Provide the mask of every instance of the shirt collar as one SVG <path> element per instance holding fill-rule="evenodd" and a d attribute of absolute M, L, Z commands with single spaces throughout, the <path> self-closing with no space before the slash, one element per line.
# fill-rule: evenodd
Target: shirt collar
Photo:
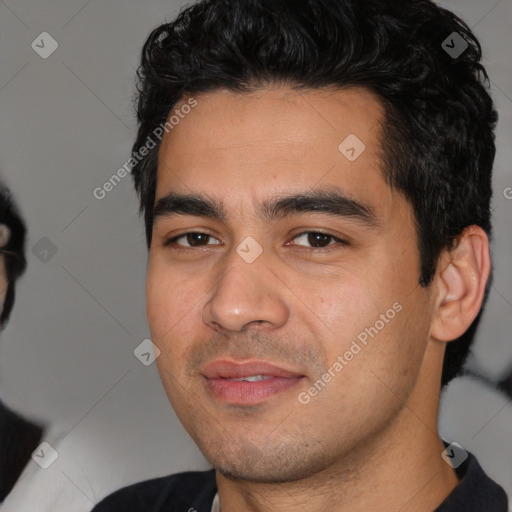
<path fill-rule="evenodd" d="M 212 506 L 211 511 L 212 512 L 221 512 L 219 496 L 218 495 L 218 491 L 215 495 Z"/>

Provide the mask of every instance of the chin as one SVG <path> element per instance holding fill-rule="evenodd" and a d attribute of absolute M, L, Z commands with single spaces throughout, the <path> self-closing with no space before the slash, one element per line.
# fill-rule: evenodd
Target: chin
<path fill-rule="evenodd" d="M 305 453 L 296 446 L 292 447 L 292 452 L 284 450 L 271 450 L 266 454 L 262 452 L 249 442 L 235 453 L 231 453 L 216 457 L 207 457 L 211 465 L 226 478 L 237 481 L 246 481 L 262 483 L 282 483 L 298 481 L 309 477 L 326 468 L 326 455 L 317 454 L 308 459 Z"/>

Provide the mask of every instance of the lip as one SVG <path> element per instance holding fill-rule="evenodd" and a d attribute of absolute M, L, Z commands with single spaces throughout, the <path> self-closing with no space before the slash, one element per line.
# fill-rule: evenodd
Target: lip
<path fill-rule="evenodd" d="M 286 391 L 296 386 L 306 377 L 301 373 L 285 369 L 264 361 L 254 361 L 236 362 L 232 360 L 223 359 L 211 362 L 202 369 L 201 374 L 205 377 L 207 390 L 215 397 L 221 401 L 237 405 L 249 405 L 261 402 L 273 396 Z M 246 377 L 261 375 L 269 378 L 253 382 L 228 380 Z"/>
<path fill-rule="evenodd" d="M 232 360 L 224 359 L 216 360 L 208 364 L 203 368 L 201 373 L 208 379 L 215 379 L 222 378 L 226 379 L 248 377 L 252 375 L 261 375 L 274 377 L 289 378 L 302 377 L 302 374 L 285 369 L 264 361 L 256 361 L 236 362 Z"/>

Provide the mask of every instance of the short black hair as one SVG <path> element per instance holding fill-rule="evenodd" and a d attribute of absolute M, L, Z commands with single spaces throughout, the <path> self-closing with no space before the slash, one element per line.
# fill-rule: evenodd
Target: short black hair
<path fill-rule="evenodd" d="M 428 286 L 434 277 L 438 259 L 443 249 L 452 248 L 466 226 L 477 224 L 491 237 L 490 200 L 497 114 L 488 91 L 488 76 L 481 62 L 481 46 L 467 24 L 451 12 L 427 0 L 209 0 L 204 0 L 182 10 L 175 21 L 161 25 L 151 33 L 144 46 L 138 74 L 137 112 L 139 127 L 133 150 L 137 155 L 157 127 L 166 123 L 171 110 L 178 101 L 186 96 L 223 89 L 242 94 L 273 85 L 285 85 L 301 91 L 329 87 L 363 87 L 376 94 L 384 106 L 385 116 L 381 132 L 383 175 L 389 186 L 401 191 L 414 210 L 421 267 L 419 285 Z M 131 170 L 140 200 L 140 213 L 144 214 L 148 249 L 151 243 L 159 142 Z M 488 295 L 489 284 L 480 313 L 463 336 L 447 345 L 441 381 L 444 386 L 461 371 Z M 459 55 L 447 50 L 465 48 Z"/>
<path fill-rule="evenodd" d="M 10 191 L 6 186 L 0 183 L 0 223 L 8 227 L 10 233 L 9 238 L 5 246 L 0 247 L 0 253 L 4 258 L 7 283 L 6 295 L 3 308 L 0 315 L 0 327 L 3 327 L 9 318 L 14 304 L 15 296 L 15 285 L 16 281 L 24 272 L 26 268 L 25 248 L 26 228 L 18 208 Z"/>

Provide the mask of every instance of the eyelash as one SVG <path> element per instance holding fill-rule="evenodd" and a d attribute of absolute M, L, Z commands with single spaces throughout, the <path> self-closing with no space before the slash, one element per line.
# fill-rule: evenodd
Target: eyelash
<path fill-rule="evenodd" d="M 170 247 L 174 250 L 185 251 L 189 251 L 203 248 L 208 246 L 189 247 L 176 244 L 176 241 L 188 235 L 198 234 L 207 236 L 212 238 L 216 238 L 212 235 L 205 232 L 186 232 L 169 239 L 164 242 L 164 247 Z M 313 231 L 306 231 L 299 233 L 293 237 L 293 240 L 301 236 L 309 234 L 318 234 L 326 236 L 334 240 L 342 246 L 348 246 L 349 242 L 326 232 L 311 230 Z M 329 248 L 337 245 L 336 244 L 330 244 L 325 247 L 318 248 L 312 247 L 298 246 L 317 252 L 325 252 L 330 250 Z M 222 245 L 220 244 L 212 244 L 215 245 Z"/>

